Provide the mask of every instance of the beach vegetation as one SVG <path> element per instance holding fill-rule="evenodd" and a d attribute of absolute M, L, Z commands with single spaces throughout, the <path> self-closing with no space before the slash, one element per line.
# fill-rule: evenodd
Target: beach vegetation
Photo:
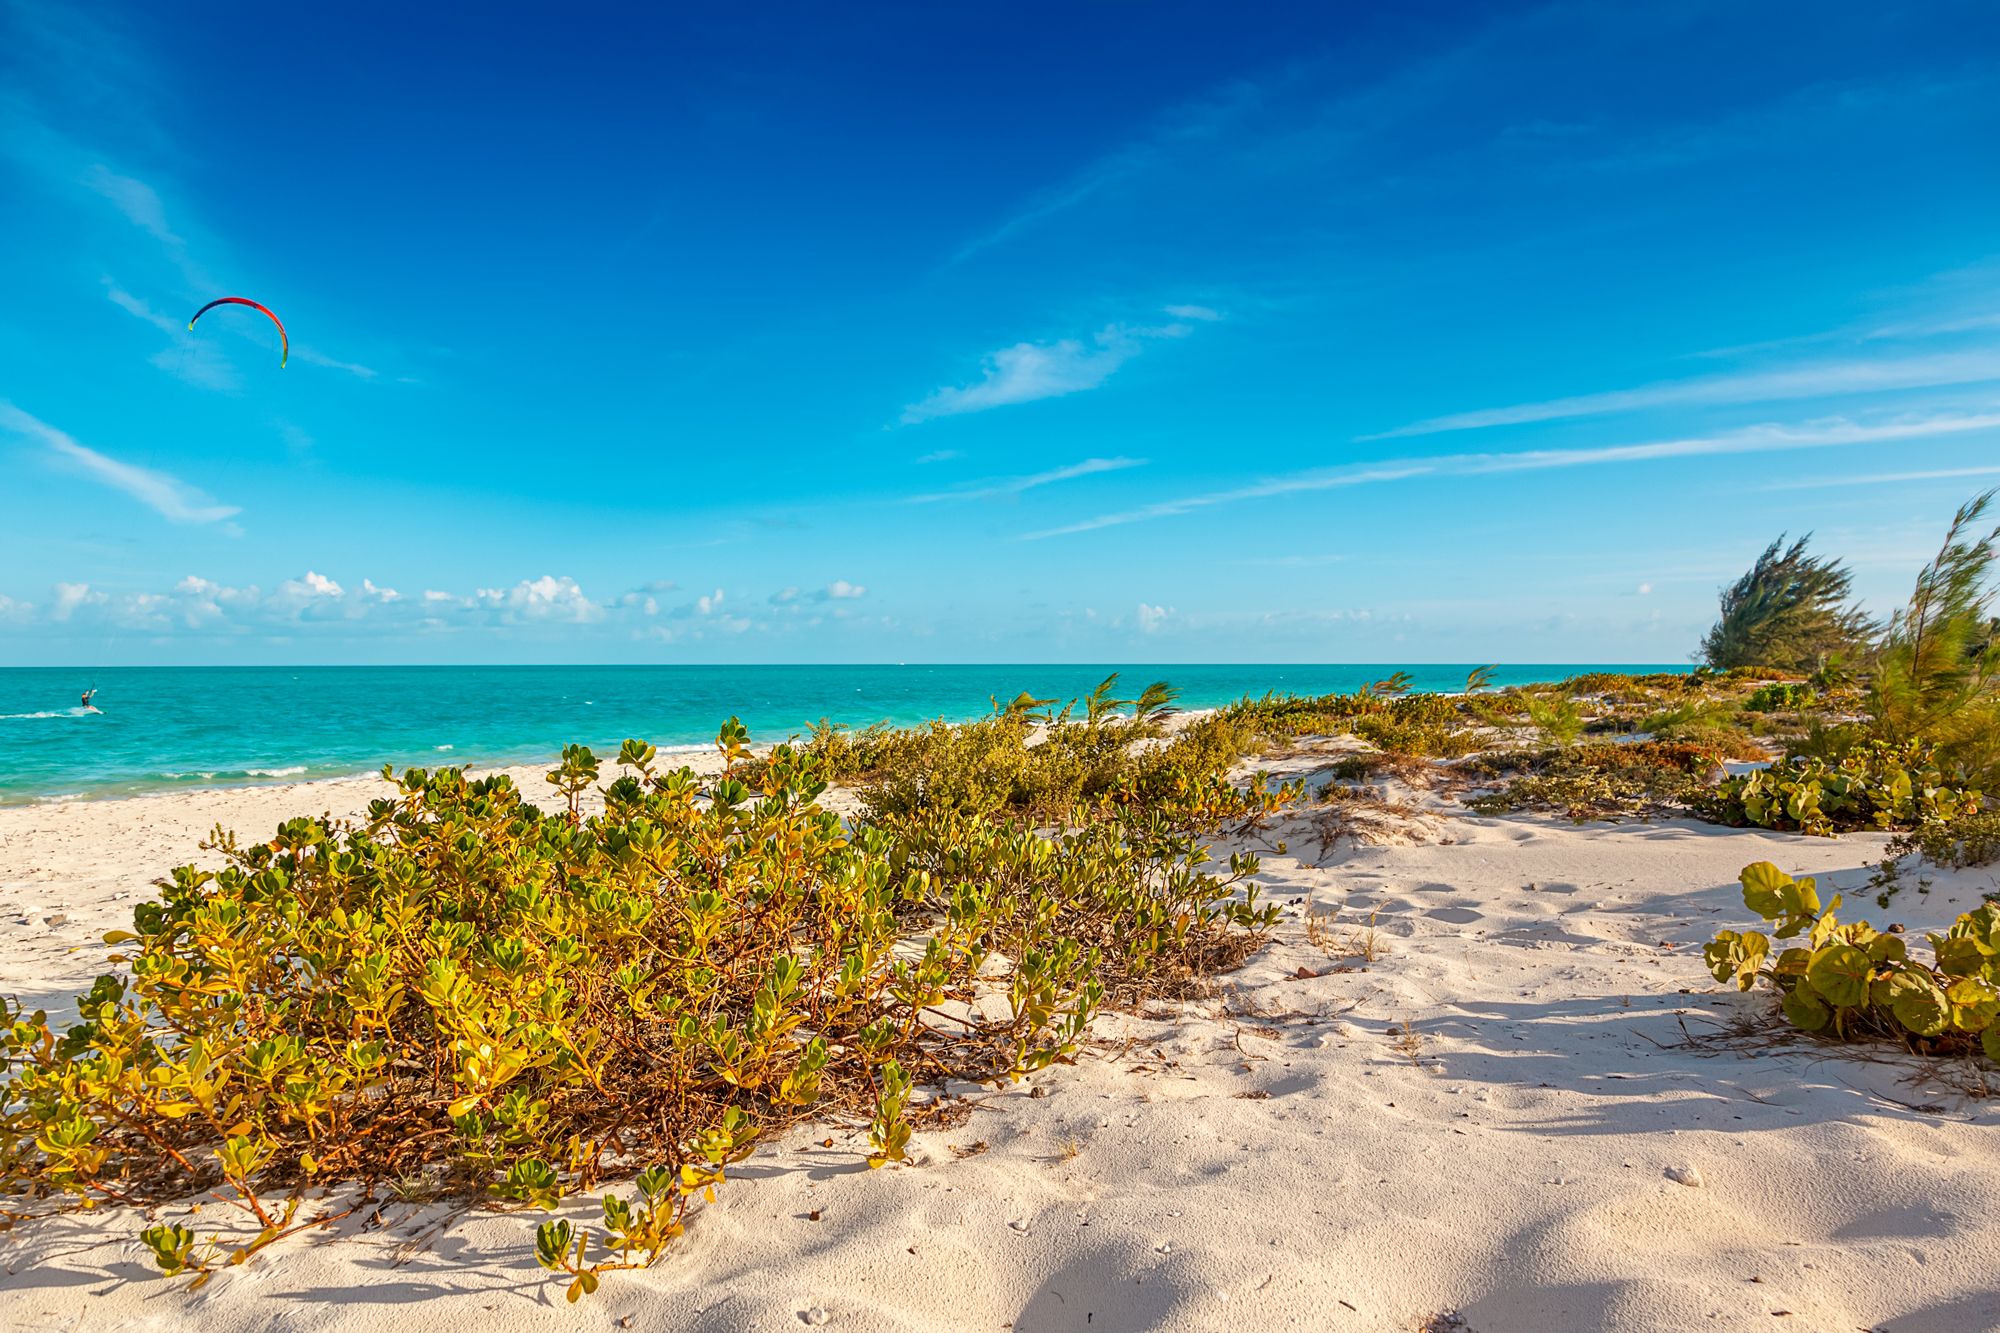
<path fill-rule="evenodd" d="M 1769 861 L 1746 866 L 1739 877 L 1746 906 L 1776 928 L 1772 932 L 1721 930 L 1703 951 L 1714 978 L 1748 992 L 1763 981 L 1776 993 L 1783 1016 L 1798 1028 L 1840 1039 L 1885 1038 L 1925 1054 L 1968 1054 L 1977 1051 L 2000 1063 L 2000 907 L 1990 903 L 1960 915 L 1945 931 L 1927 934 L 1929 961 L 1916 954 L 1898 926 L 1881 932 L 1865 921 L 1843 923 L 1836 917 L 1839 895 L 1822 904 L 1814 879 L 1790 877 Z M 1773 940 L 1803 940 L 1773 953 Z"/>
<path fill-rule="evenodd" d="M 1809 553 L 1810 533 L 1787 546 L 1783 535 L 1771 544 L 1739 579 L 1722 591 L 1719 617 L 1704 639 L 1700 650 L 1707 665 L 1722 670 L 1751 667 L 1805 674 L 1834 654 L 1851 654 L 1866 646 L 1873 628 L 1865 614 L 1849 603 L 1853 575 L 1841 562 Z"/>
<path fill-rule="evenodd" d="M 1935 748 L 1942 763 L 1971 780 L 1989 784 L 2000 778 L 2000 622 L 1994 618 L 1994 590 L 1989 582 L 1999 530 L 1985 526 L 1994 493 L 1989 490 L 1958 509 L 1937 556 L 1920 571 L 1909 603 L 1891 618 L 1883 637 L 1866 697 L 1874 733 L 1891 742 L 1922 741 Z"/>
<path fill-rule="evenodd" d="M 1539 730 L 1548 742 L 1557 746 L 1564 746 L 1574 743 L 1582 733 L 1585 723 L 1584 715 L 1575 699 L 1562 697 L 1530 696 L 1524 709 L 1528 721 Z"/>
<path fill-rule="evenodd" d="M 1683 813 L 1722 771 L 1722 755 L 1707 746 L 1679 742 L 1639 741 L 1623 743 L 1591 742 L 1574 746 L 1488 752 L 1462 762 L 1457 771 L 1474 780 L 1504 779 L 1503 785 L 1467 800 L 1469 808 L 1485 815 L 1534 811 L 1557 813 L 1578 822 L 1629 817 L 1647 818 Z"/>
<path fill-rule="evenodd" d="M 1815 697 L 1811 686 L 1791 681 L 1774 681 L 1759 686 L 1744 701 L 1742 706 L 1745 711 L 1763 713 L 1796 711 L 1810 705 Z"/>
<path fill-rule="evenodd" d="M 1982 809 L 1948 822 L 1927 822 L 1901 834 L 1890 843 L 1888 850 L 1892 859 L 1916 855 L 1936 865 L 1954 869 L 1992 865 L 2000 861 L 2000 809 Z"/>
<path fill-rule="evenodd" d="M 949 1113 L 946 1083 L 1015 1081 L 1069 1058 L 1103 1005 L 1186 991 L 1247 955 L 1278 916 L 1257 898 L 1255 855 L 1213 864 L 1195 826 L 1267 808 L 1278 796 L 1223 797 L 1243 737 L 1222 723 L 1141 751 L 1080 740 L 1090 722 L 1030 723 L 1038 701 L 965 727 L 852 737 L 831 729 L 750 762 L 748 733 L 733 720 L 718 732 L 719 773 L 664 767 L 654 746 L 628 740 L 611 766 L 573 745 L 547 777 L 555 797 L 544 811 L 503 775 L 473 779 L 460 769 L 384 771 L 390 791 L 355 822 L 297 817 L 254 843 L 217 830 L 214 870 L 183 865 L 109 942 L 117 951 L 65 1030 L 9 1001 L 0 1017 L 0 1189 L 29 1199 L 142 1205 L 204 1192 L 239 1209 L 248 1227 L 204 1237 L 181 1223 L 150 1226 L 142 1238 L 162 1272 L 204 1276 L 363 1200 L 426 1181 L 425 1192 L 537 1210 L 626 1178 L 635 1192 L 603 1194 L 600 1226 L 553 1219 L 536 1234 L 536 1256 L 578 1300 L 608 1271 L 651 1263 L 672 1246 L 690 1212 L 774 1131 L 829 1114 L 861 1126 L 870 1167 L 905 1160 L 915 1134 Z M 1037 824 L 1038 789 L 1015 767 L 1032 725 L 1055 733 L 1060 783 L 1102 761 L 1103 786 L 1051 824 Z M 916 786 L 879 785 L 864 818 L 849 825 L 820 804 L 832 764 L 880 765 L 896 746 L 925 766 Z"/>
<path fill-rule="evenodd" d="M 1956 784 L 1940 767 L 1933 748 L 1920 740 L 1897 744 L 1875 738 L 1855 745 L 1834 760 L 1796 755 L 1751 772 L 1730 776 L 1698 801 L 1698 808 L 1712 821 L 1737 826 L 1752 826 L 1827 836 L 1853 829 L 1908 830 L 1931 824 L 1946 825 L 1981 809 L 1982 792 Z"/>

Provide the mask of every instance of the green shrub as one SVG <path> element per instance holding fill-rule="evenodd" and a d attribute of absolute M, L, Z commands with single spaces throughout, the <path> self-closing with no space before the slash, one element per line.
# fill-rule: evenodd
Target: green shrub
<path fill-rule="evenodd" d="M 1758 771 L 1730 777 L 1699 804 L 1703 813 L 1713 821 L 1738 826 L 1748 825 L 1827 836 L 1849 829 L 1909 829 L 1928 824 L 1946 824 L 1980 809 L 1982 793 L 1956 786 L 1936 767 L 1932 750 L 1919 742 L 1897 745 L 1873 740 L 1857 746 L 1835 762 L 1813 757 L 1791 757 Z"/>
<path fill-rule="evenodd" d="M 850 830 L 816 802 L 825 784 L 812 751 L 781 745 L 745 780 L 748 735 L 732 719 L 717 740 L 727 765 L 719 778 L 656 769 L 653 747 L 627 741 L 598 816 L 580 812 L 601 768 L 589 750 L 572 746 L 549 777 L 565 808 L 545 814 L 504 778 L 411 770 L 355 824 L 295 818 L 255 845 L 218 833 L 219 872 L 184 866 L 111 942 L 122 971 L 99 977 L 65 1033 L 8 1002 L 0 1019 L 0 1187 L 9 1193 L 140 1204 L 203 1190 L 242 1206 L 259 1234 L 231 1252 L 180 1227 L 149 1227 L 143 1238 L 164 1271 L 205 1273 L 288 1234 L 307 1191 L 421 1175 L 450 1195 L 489 1195 L 540 1208 L 642 1164 L 635 1197 L 605 1197 L 600 1234 L 552 1221 L 537 1235 L 537 1256 L 579 1297 L 608 1269 L 652 1262 L 679 1232 L 685 1213 L 770 1131 L 829 1110 L 867 1123 L 871 1166 L 899 1159 L 927 1108 L 912 1101 L 913 1080 L 1016 1078 L 1069 1055 L 1108 992 L 1137 997 L 1239 959 L 1276 916 L 1255 901 L 1253 856 L 1207 874 L 1207 850 L 1165 811 L 1106 804 L 1101 817 L 1054 835 L 983 814 L 1018 749 L 995 741 L 1002 719 L 964 729 L 969 749 L 929 769 L 939 783 L 967 762 L 966 799 L 916 802 L 907 813 Z M 1206 737 L 1177 762 L 1226 751 L 1225 738 Z M 1161 759 L 1157 780 L 1170 788 L 1186 772 Z"/>
<path fill-rule="evenodd" d="M 1989 809 L 1966 814 L 1947 823 L 1926 823 L 1892 840 L 1889 846 L 1890 856 L 1897 857 L 1919 854 L 1934 864 L 1956 869 L 2000 863 L 2000 810 Z"/>
<path fill-rule="evenodd" d="M 1776 681 L 1759 686 L 1741 705 L 1747 711 L 1762 713 L 1799 710 L 1810 705 L 1815 697 L 1812 689 L 1796 682 Z"/>
<path fill-rule="evenodd" d="M 1531 751 L 1511 751 L 1479 756 L 1460 766 L 1460 772 L 1488 776 L 1516 775 L 1501 790 L 1472 798 L 1466 804 L 1479 813 L 1496 814 L 1527 810 L 1554 811 L 1577 821 L 1669 813 L 1692 802 L 1721 764 L 1719 755 L 1705 747 L 1666 742 L 1633 742 L 1621 744 L 1598 743 Z"/>
<path fill-rule="evenodd" d="M 1364 690 L 1351 693 L 1320 696 L 1266 695 L 1256 699 L 1246 698 L 1222 711 L 1223 716 L 1247 725 L 1261 735 L 1282 739 L 1306 735 L 1336 735 L 1348 733 L 1355 718 L 1386 713 L 1391 705 L 1388 699 L 1372 691 Z"/>
<path fill-rule="evenodd" d="M 1838 923 L 1834 913 L 1839 897 L 1822 907 L 1813 878 L 1792 879 L 1768 861 L 1747 866 L 1740 875 L 1746 906 L 1777 926 L 1772 935 L 1781 940 L 1805 936 L 1807 944 L 1784 949 L 1773 961 L 1770 938 L 1758 931 L 1721 930 L 1703 952 L 1714 978 L 1748 992 L 1763 978 L 1777 991 L 1784 1015 L 1799 1028 L 1847 1039 L 1868 1036 L 1890 1038 L 1926 1053 L 1966 1053 L 1978 1047 L 1990 1060 L 2000 1060 L 2000 909 L 1991 904 L 1961 915 L 1945 933 L 1928 935 L 1933 957 L 1929 964 L 1912 955 L 1901 933 L 1877 931 L 1866 922 Z"/>
<path fill-rule="evenodd" d="M 1578 705 L 1573 699 L 1532 697 L 1528 701 L 1525 709 L 1528 720 L 1541 731 L 1546 739 L 1557 745 L 1567 745 L 1575 742 L 1583 730 L 1584 718 Z"/>

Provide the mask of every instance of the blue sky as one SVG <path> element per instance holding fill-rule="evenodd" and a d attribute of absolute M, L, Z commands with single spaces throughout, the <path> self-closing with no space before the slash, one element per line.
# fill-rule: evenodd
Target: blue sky
<path fill-rule="evenodd" d="M 1713 615 L 1716 590 L 1784 530 L 1848 558 L 1871 605 L 1898 602 L 1959 500 L 2000 479 L 2000 15 L 1989 5 L 1302 6 L 1264 5 L 614 7 L 585 4 L 455 15 L 438 6 L 74 5 L 0 0 L 0 662 L 869 661 L 1683 661 Z M 238 308 L 183 326 L 201 302 L 233 292 L 271 304 L 294 339 L 285 370 L 268 323 Z"/>

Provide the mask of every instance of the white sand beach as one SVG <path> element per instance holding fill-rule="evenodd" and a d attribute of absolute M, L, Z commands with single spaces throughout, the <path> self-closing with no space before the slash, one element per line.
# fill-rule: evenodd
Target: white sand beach
<path fill-rule="evenodd" d="M 1915 1059 L 1782 1037 L 1767 995 L 1726 992 L 1705 973 L 1699 947 L 1719 927 L 1747 924 L 1735 875 L 1754 859 L 1821 876 L 1876 918 L 1933 928 L 1993 889 L 1991 872 L 1938 873 L 1879 913 L 1862 889 L 1884 837 L 1810 838 L 1685 823 L 1572 825 L 1538 818 L 1491 819 L 1421 794 L 1427 813 L 1384 845 L 1321 847 L 1303 820 L 1259 834 L 1267 892 L 1293 905 L 1271 943 L 1206 998 L 1103 1019 L 1083 1056 L 1017 1087 L 985 1092 L 960 1126 L 920 1134 L 911 1163 L 868 1171 L 856 1126 L 824 1126 L 760 1148 L 653 1270 L 609 1274 L 600 1292 L 573 1307 L 533 1259 L 535 1213 L 381 1202 L 223 1271 L 198 1292 L 156 1276 L 135 1236 L 144 1221 L 118 1209 L 35 1219 L 0 1237 L 0 1328 L 30 1330 L 598 1329 L 785 1330 L 1475 1329 L 1479 1331 L 1774 1329 L 1971 1333 L 2000 1325 L 2000 1101 L 1970 1099 Z M 383 784 L 371 779 L 0 809 L 0 987 L 57 1012 L 102 966 L 99 942 L 216 823 L 260 833 L 285 814 L 358 812 Z M 1368 961 L 1356 936 L 1372 922 L 1382 948 Z M 594 1223 L 594 1201 L 575 1199 L 562 1215 Z M 1752 1043 L 1729 1035 L 1745 1022 L 1765 1034 Z"/>

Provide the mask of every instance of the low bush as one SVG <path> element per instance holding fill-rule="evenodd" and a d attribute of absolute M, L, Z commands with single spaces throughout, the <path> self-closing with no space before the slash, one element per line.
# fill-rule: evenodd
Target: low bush
<path fill-rule="evenodd" d="M 1988 1059 L 2000 1062 L 2000 911 L 1992 903 L 1960 916 L 1946 932 L 1927 936 L 1933 957 L 1928 963 L 1913 955 L 1898 927 L 1883 933 L 1865 922 L 1841 923 L 1834 916 L 1840 897 L 1822 906 L 1814 879 L 1789 877 L 1770 862 L 1748 865 L 1740 876 L 1746 907 L 1777 926 L 1772 935 L 1781 940 L 1804 936 L 1807 944 L 1787 948 L 1771 959 L 1771 939 L 1759 931 L 1721 930 L 1703 952 L 1714 978 L 1748 992 L 1764 979 L 1777 992 L 1784 1016 L 1799 1028 L 1845 1039 L 1872 1037 L 1892 1039 L 1926 1054 L 1956 1054 L 1982 1050 Z"/>
<path fill-rule="evenodd" d="M 1500 790 L 1472 798 L 1466 804 L 1480 813 L 1495 814 L 1527 810 L 1553 811 L 1578 821 L 1672 813 L 1692 802 L 1720 767 L 1720 756 L 1705 747 L 1667 742 L 1636 742 L 1620 744 L 1598 743 L 1538 750 L 1498 752 L 1477 757 L 1458 767 L 1468 775 L 1512 778 Z"/>
<path fill-rule="evenodd" d="M 246 845 L 218 832 L 219 871 L 182 867 L 111 941 L 123 970 L 98 978 L 66 1032 L 9 1004 L 0 1019 L 0 1184 L 9 1194 L 142 1204 L 204 1190 L 241 1206 L 257 1233 L 239 1245 L 163 1224 L 143 1235 L 163 1271 L 205 1273 L 326 1216 L 298 1220 L 300 1203 L 388 1180 L 423 1178 L 436 1192 L 538 1207 L 636 1172 L 635 1196 L 606 1195 L 598 1234 L 553 1221 L 540 1230 L 537 1256 L 579 1297 L 607 1270 L 651 1262 L 673 1242 L 688 1211 L 773 1129 L 831 1110 L 866 1123 L 871 1166 L 902 1158 L 913 1128 L 938 1109 L 912 1092 L 919 1081 L 1012 1079 L 1067 1057 L 1105 997 L 1168 990 L 1241 957 L 1276 917 L 1255 901 L 1253 856 L 1209 874 L 1206 849 L 1158 803 L 1107 801 L 1099 819 L 1053 835 L 984 814 L 985 799 L 928 801 L 852 830 L 819 805 L 822 760 L 809 749 L 779 746 L 746 782 L 747 734 L 733 721 L 721 731 L 722 776 L 658 769 L 653 747 L 627 741 L 596 816 L 581 813 L 601 767 L 590 751 L 573 746 L 550 776 L 564 808 L 547 814 L 504 778 L 409 770 L 360 822 L 290 819 L 268 840 Z M 1174 760 L 1132 775 L 1179 791 Z"/>
<path fill-rule="evenodd" d="M 1540 730 L 1548 741 L 1558 746 L 1572 744 L 1582 733 L 1585 722 L 1582 712 L 1575 699 L 1530 697 L 1525 708 L 1527 719 Z"/>
<path fill-rule="evenodd" d="M 1364 691 L 1313 697 L 1267 695 L 1259 699 L 1246 699 L 1221 712 L 1222 717 L 1254 734 L 1279 740 L 1308 735 L 1354 735 L 1392 753 L 1433 757 L 1464 755 L 1479 746 L 1476 734 L 1467 724 L 1466 707 L 1485 710 L 1496 705 L 1500 696 L 1460 698 L 1436 693 L 1404 693 L 1405 681 L 1399 674 Z"/>
<path fill-rule="evenodd" d="M 1698 802 L 1699 811 L 1712 821 L 1735 826 L 1754 826 L 1826 836 L 1853 829 L 1906 830 L 1932 824 L 1943 825 L 1980 810 L 1982 793 L 1955 785 L 1937 766 L 1930 748 L 1918 741 L 1899 745 L 1870 740 L 1855 746 L 1837 760 L 1793 756 L 1763 769 L 1725 779 L 1715 791 Z"/>
<path fill-rule="evenodd" d="M 1741 706 L 1747 711 L 1761 713 L 1796 711 L 1814 703 L 1815 695 L 1811 687 L 1795 682 L 1781 681 L 1764 684 L 1750 694 Z"/>
<path fill-rule="evenodd" d="M 1937 865 L 1958 869 L 2000 863 L 2000 810 L 1989 809 L 1966 814 L 1947 823 L 1926 823 L 1892 840 L 1889 846 L 1891 857 L 1900 857 L 1917 854 Z"/>

